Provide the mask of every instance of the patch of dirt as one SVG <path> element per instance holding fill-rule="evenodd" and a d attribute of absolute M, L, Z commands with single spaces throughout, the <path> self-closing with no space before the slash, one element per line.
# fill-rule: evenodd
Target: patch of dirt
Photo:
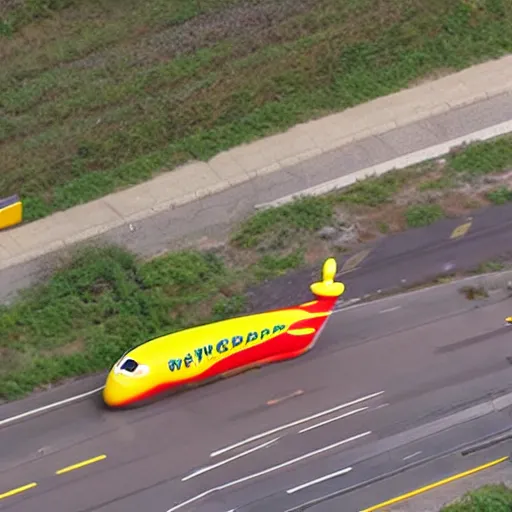
<path fill-rule="evenodd" d="M 311 266 L 316 264 L 320 261 L 332 255 L 332 248 L 330 243 L 326 241 L 322 240 L 315 239 L 307 242 L 304 258 L 306 266 Z"/>
<path fill-rule="evenodd" d="M 247 46 L 250 53 L 256 49 L 258 41 L 268 44 L 277 41 L 276 34 L 271 33 L 275 27 L 290 17 L 309 11 L 315 4 L 315 0 L 281 0 L 277 3 L 273 0 L 264 2 L 247 2 L 212 13 L 200 15 L 178 26 L 175 25 L 156 34 L 144 37 L 132 46 L 105 51 L 68 64 L 68 66 L 82 68 L 105 67 L 114 61 L 118 61 L 121 53 L 134 65 L 145 65 L 152 61 L 167 61 L 182 55 L 193 53 L 201 49 L 210 48 L 222 41 L 241 38 L 236 44 Z"/>
<path fill-rule="evenodd" d="M 482 287 L 466 286 L 462 288 L 461 287 L 460 292 L 469 300 L 476 300 L 484 298 L 488 298 L 488 292 Z"/>
<path fill-rule="evenodd" d="M 460 217 L 468 214 L 473 210 L 478 209 L 489 204 L 480 194 L 467 194 L 462 191 L 454 191 L 445 194 L 436 202 L 439 204 L 447 216 L 452 217 Z"/>
<path fill-rule="evenodd" d="M 497 175 L 492 175 L 488 177 L 491 182 L 496 183 L 500 183 L 504 185 L 512 185 L 512 170 L 510 170 L 503 173 L 501 173 Z"/>
<path fill-rule="evenodd" d="M 389 203 L 377 209 L 373 209 L 369 208 L 364 211 L 360 211 L 356 218 L 356 221 L 359 228 L 360 241 L 364 243 L 386 235 L 396 233 L 404 230 L 406 226 L 404 213 L 406 209 L 406 205 L 400 205 Z"/>
<path fill-rule="evenodd" d="M 227 265 L 234 267 L 240 267 L 245 268 L 253 265 L 257 263 L 261 257 L 261 255 L 258 251 L 254 250 L 243 250 L 237 249 L 233 247 L 226 246 L 223 252 L 222 251 L 222 256 Z"/>
<path fill-rule="evenodd" d="M 6 347 L 0 347 L 0 375 L 2 374 L 2 370 L 7 371 L 15 358 L 15 354 L 10 350 Z"/>
<path fill-rule="evenodd" d="M 203 236 L 198 240 L 197 244 L 197 248 L 202 251 L 207 251 L 215 253 L 218 252 L 222 252 L 226 247 L 226 242 L 219 239 L 210 238 L 207 236 Z"/>
<path fill-rule="evenodd" d="M 2 17 L 7 17 L 8 14 L 18 8 L 22 6 L 27 1 L 23 0 L 0 0 L 0 13 Z"/>
<path fill-rule="evenodd" d="M 436 80 L 440 79 L 455 73 L 455 70 L 451 68 L 442 68 L 427 74 L 417 79 L 413 80 L 409 83 L 409 87 L 414 87 L 435 81 Z"/>
<path fill-rule="evenodd" d="M 77 340 L 57 348 L 51 351 L 52 354 L 57 355 L 61 355 L 65 356 L 72 355 L 78 353 L 83 353 L 85 349 L 85 343 L 83 339 L 77 339 Z"/>
<path fill-rule="evenodd" d="M 435 167 L 432 167 L 432 169 L 428 169 L 424 172 L 418 176 L 416 183 L 418 186 L 424 183 L 441 179 L 445 176 L 443 169 L 447 163 L 444 159 L 440 159 L 435 162 Z"/>
<path fill-rule="evenodd" d="M 434 190 L 420 191 L 416 188 L 418 184 L 415 183 L 414 185 L 408 186 L 399 192 L 395 197 L 394 201 L 397 206 L 404 207 L 416 204 L 421 200 L 422 201 L 432 202 L 436 201 L 442 197 L 445 191 L 441 190 Z"/>
<path fill-rule="evenodd" d="M 222 297 L 218 296 L 209 300 L 205 300 L 195 304 L 192 312 L 189 307 L 185 307 L 179 312 L 188 318 L 188 320 L 197 319 L 202 319 L 207 318 L 212 315 L 212 310 L 214 303 Z"/>
<path fill-rule="evenodd" d="M 445 177 L 440 169 L 422 175 L 402 189 L 395 197 L 393 202 L 374 209 L 362 207 L 356 208 L 355 221 L 359 227 L 359 237 L 361 242 L 371 241 L 383 235 L 396 233 L 407 229 L 405 218 L 405 212 L 408 206 L 425 202 L 438 204 L 448 217 L 457 217 L 467 215 L 472 211 L 489 205 L 490 203 L 486 196 L 488 192 L 501 186 L 512 186 L 512 171 L 497 175 L 491 175 L 476 179 L 469 183 L 462 183 L 455 188 L 450 189 L 418 190 L 419 185 L 425 182 L 439 179 Z"/>

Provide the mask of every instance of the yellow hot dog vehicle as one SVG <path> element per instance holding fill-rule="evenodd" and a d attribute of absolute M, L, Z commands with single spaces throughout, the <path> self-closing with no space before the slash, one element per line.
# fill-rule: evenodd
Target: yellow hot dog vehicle
<path fill-rule="evenodd" d="M 310 302 L 292 307 L 225 320 L 184 330 L 148 341 L 127 352 L 113 367 L 108 375 L 103 392 L 104 402 L 111 407 L 123 407 L 152 397 L 166 390 L 228 374 L 236 370 L 298 357 L 312 348 L 338 299 L 345 291 L 343 283 L 334 281 L 337 269 L 336 262 L 332 257 L 324 262 L 322 281 L 314 283 L 309 287 L 316 298 Z"/>

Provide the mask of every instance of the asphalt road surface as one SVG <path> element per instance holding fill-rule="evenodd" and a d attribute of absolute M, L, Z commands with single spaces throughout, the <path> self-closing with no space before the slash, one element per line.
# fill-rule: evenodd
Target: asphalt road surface
<path fill-rule="evenodd" d="M 501 206 L 487 207 L 473 213 L 471 217 L 453 218 L 446 218 L 432 225 L 381 238 L 346 255 L 337 257 L 339 273 L 338 278 L 346 284 L 346 290 L 341 299 L 347 300 L 358 298 L 380 291 L 384 292 L 395 291 L 423 283 L 443 275 L 448 275 L 470 271 L 478 267 L 482 262 L 500 259 L 510 260 L 512 255 L 512 203 Z M 318 267 L 298 271 L 292 274 L 276 279 L 257 287 L 251 295 L 251 311 L 263 311 L 270 308 L 287 306 L 292 303 L 310 300 L 309 288 L 304 285 L 318 278 Z M 355 268 L 343 272 L 344 267 L 350 259 L 360 254 L 367 254 Z M 463 235 L 452 237 L 459 227 L 467 228 Z"/>
<path fill-rule="evenodd" d="M 35 482 L 38 486 L 0 500 L 0 509 L 11 512 L 136 512 L 202 511 L 206 512 L 295 510 L 299 505 L 316 500 L 311 510 L 357 511 L 431 480 L 460 470 L 490 456 L 509 455 L 505 443 L 463 458 L 457 447 L 510 428 L 510 408 L 492 409 L 483 415 L 472 413 L 479 404 L 511 391 L 512 328 L 503 326 L 503 318 L 511 313 L 512 302 L 502 291 L 481 302 L 469 301 L 449 286 L 389 298 L 334 313 L 313 351 L 295 360 L 270 366 L 162 400 L 145 407 L 127 411 L 111 412 L 104 410 L 96 396 L 0 428 L 0 494 Z M 361 489 L 360 484 L 429 458 L 434 459 L 406 472 Z M 57 471 L 91 459 L 96 462 L 56 475 Z"/>

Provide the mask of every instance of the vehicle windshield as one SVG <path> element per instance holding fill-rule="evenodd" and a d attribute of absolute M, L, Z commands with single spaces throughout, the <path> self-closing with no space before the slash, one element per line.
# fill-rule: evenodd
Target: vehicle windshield
<path fill-rule="evenodd" d="M 122 370 L 132 373 L 133 372 L 137 369 L 138 365 L 138 363 L 132 359 L 128 359 L 122 364 L 121 369 Z"/>

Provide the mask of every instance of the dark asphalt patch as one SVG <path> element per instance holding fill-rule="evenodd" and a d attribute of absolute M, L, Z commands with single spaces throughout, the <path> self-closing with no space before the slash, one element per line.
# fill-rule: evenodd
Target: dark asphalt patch
<path fill-rule="evenodd" d="M 505 333 L 505 332 L 511 328 L 507 325 L 493 331 L 462 340 L 458 342 L 443 346 L 436 349 L 436 353 L 445 353 L 463 349 L 476 344 L 483 342 L 488 341 L 495 337 Z"/>

